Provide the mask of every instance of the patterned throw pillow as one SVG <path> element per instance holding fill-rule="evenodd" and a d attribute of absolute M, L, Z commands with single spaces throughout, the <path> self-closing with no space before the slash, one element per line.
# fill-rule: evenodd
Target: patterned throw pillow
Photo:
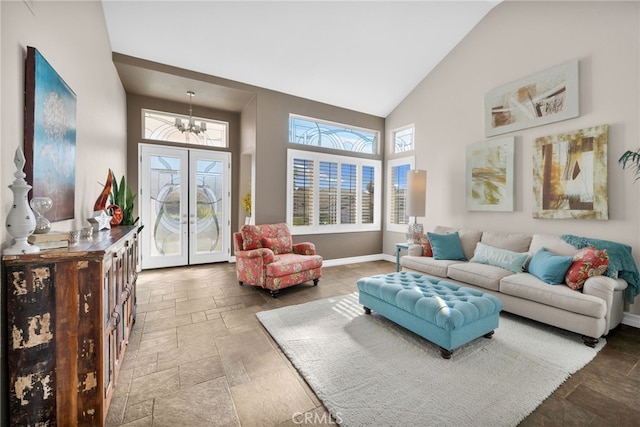
<path fill-rule="evenodd" d="M 582 288 L 586 280 L 590 277 L 604 274 L 608 267 L 609 263 L 609 258 L 606 250 L 599 250 L 593 247 L 588 247 L 581 250 L 574 255 L 572 264 L 566 274 L 565 279 L 566 283 L 571 289 L 578 290 Z"/>
<path fill-rule="evenodd" d="M 432 248 L 427 235 L 423 233 L 421 233 L 418 238 L 418 242 L 422 247 L 422 256 L 431 257 L 433 256 L 433 253 Z"/>
<path fill-rule="evenodd" d="M 521 253 L 511 251 L 504 249 L 494 247 L 478 242 L 473 257 L 469 262 L 473 262 L 496 266 L 517 273 L 523 271 L 523 267 L 528 259 L 529 255 L 527 252 Z"/>

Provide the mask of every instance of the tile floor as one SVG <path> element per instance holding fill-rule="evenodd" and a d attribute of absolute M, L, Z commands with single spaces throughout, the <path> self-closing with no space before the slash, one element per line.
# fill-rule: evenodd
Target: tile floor
<path fill-rule="evenodd" d="M 107 426 L 181 426 L 296 426 L 306 419 L 313 420 L 315 425 L 332 424 L 328 414 L 321 403 L 255 318 L 256 312 L 356 291 L 355 281 L 360 277 L 395 271 L 395 264 L 383 261 L 324 268 L 318 287 L 306 284 L 283 290 L 275 300 L 266 291 L 238 284 L 235 274 L 235 264 L 221 264 L 143 271 L 138 278 L 137 301 L 137 318 L 120 372 L 107 418 Z"/>
<path fill-rule="evenodd" d="M 235 264 L 224 264 L 145 271 L 139 275 L 137 296 L 138 314 L 107 418 L 107 426 L 169 426 L 173 427 L 252 426 L 260 427 L 310 425 L 334 425 L 324 407 L 256 319 L 256 312 L 347 293 L 355 292 L 357 278 L 395 271 L 395 263 L 379 261 L 325 268 L 318 287 L 306 284 L 283 290 L 277 300 L 261 289 L 238 286 L 235 275 Z M 523 421 L 519 426 L 640 426 L 640 329 L 623 325 L 607 337 L 607 345 L 586 367 L 572 376 Z"/>

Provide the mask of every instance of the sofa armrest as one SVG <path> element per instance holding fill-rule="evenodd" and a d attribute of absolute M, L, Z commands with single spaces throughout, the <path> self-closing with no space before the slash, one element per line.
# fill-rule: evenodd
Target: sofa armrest
<path fill-rule="evenodd" d="M 620 322 L 623 316 L 622 312 L 623 310 L 624 291 L 628 285 L 623 279 L 616 279 L 606 276 L 601 275 L 588 278 L 584 284 L 583 289 L 583 293 L 601 298 L 606 302 L 607 309 L 606 316 L 606 331 L 615 328 Z"/>
<path fill-rule="evenodd" d="M 240 251 L 235 254 L 236 258 L 240 258 L 248 260 L 259 258 L 261 258 L 264 265 L 271 263 L 275 260 L 275 254 L 271 249 L 267 248 L 260 248 L 256 249 L 248 250 L 244 251 Z"/>
<path fill-rule="evenodd" d="M 292 245 L 293 251 L 295 254 L 304 255 L 316 255 L 316 253 L 315 244 L 310 242 L 303 242 L 299 243 L 296 243 Z"/>

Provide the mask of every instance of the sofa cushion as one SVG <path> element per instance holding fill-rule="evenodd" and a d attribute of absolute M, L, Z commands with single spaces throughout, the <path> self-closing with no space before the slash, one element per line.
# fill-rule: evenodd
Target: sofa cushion
<path fill-rule="evenodd" d="M 609 264 L 609 258 L 606 250 L 599 250 L 592 247 L 588 247 L 580 250 L 574 255 L 572 263 L 565 276 L 565 283 L 572 289 L 577 290 L 582 288 L 587 278 L 594 276 L 603 275 L 607 269 Z"/>
<path fill-rule="evenodd" d="M 575 247 L 566 242 L 558 235 L 534 234 L 532 237 L 531 244 L 529 250 L 530 253 L 534 254 L 543 247 L 558 255 L 565 256 L 574 256 L 579 251 Z"/>
<path fill-rule="evenodd" d="M 433 252 L 433 258 L 437 260 L 466 260 L 465 255 L 463 251 L 458 232 L 454 232 L 447 234 L 427 233 Z"/>
<path fill-rule="evenodd" d="M 482 235 L 480 242 L 487 245 L 498 248 L 505 249 L 515 252 L 521 253 L 529 251 L 530 243 L 531 245 L 532 236 L 528 234 L 504 233 L 484 231 Z"/>
<path fill-rule="evenodd" d="M 506 269 L 516 273 L 523 271 L 523 267 L 529 256 L 528 252 L 520 253 L 487 245 L 478 241 L 474 255 L 470 262 L 491 265 Z"/>
<path fill-rule="evenodd" d="M 543 247 L 534 254 L 528 267 L 528 272 L 545 282 L 549 284 L 563 284 L 565 275 L 573 261 L 573 256 L 559 256 Z"/>
<path fill-rule="evenodd" d="M 458 229 L 450 227 L 442 226 L 436 226 L 433 233 L 444 234 L 450 233 L 458 231 L 458 233 L 465 257 L 467 260 L 472 258 L 473 256 L 476 245 L 480 240 L 482 235 L 482 231 L 463 229 Z"/>
<path fill-rule="evenodd" d="M 401 257 L 400 262 L 401 266 L 404 268 L 425 274 L 444 278 L 447 277 L 447 269 L 450 265 L 460 263 L 465 263 L 465 261 L 451 260 L 437 260 L 431 257 L 406 255 Z"/>
<path fill-rule="evenodd" d="M 447 270 L 447 276 L 454 280 L 478 286 L 489 290 L 498 291 L 500 286 L 500 280 L 505 277 L 514 274 L 512 271 L 491 265 L 467 262 L 450 265 Z"/>
<path fill-rule="evenodd" d="M 550 286 L 534 276 L 528 273 L 511 274 L 501 279 L 500 284 L 499 291 L 507 295 L 518 297 L 572 312 L 598 318 L 604 318 L 606 311 L 606 300 L 592 295 L 587 295 L 573 290 L 566 286 Z"/>

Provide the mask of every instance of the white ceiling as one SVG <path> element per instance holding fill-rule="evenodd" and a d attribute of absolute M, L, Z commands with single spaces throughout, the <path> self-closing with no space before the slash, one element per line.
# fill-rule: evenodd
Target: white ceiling
<path fill-rule="evenodd" d="M 499 1 L 301 1 L 176 1 L 154 0 L 138 1 L 102 0 L 112 51 L 135 57 L 240 82 L 383 117 L 387 116 L 409 93 L 467 34 Z M 184 93 L 175 94 L 187 100 Z"/>

